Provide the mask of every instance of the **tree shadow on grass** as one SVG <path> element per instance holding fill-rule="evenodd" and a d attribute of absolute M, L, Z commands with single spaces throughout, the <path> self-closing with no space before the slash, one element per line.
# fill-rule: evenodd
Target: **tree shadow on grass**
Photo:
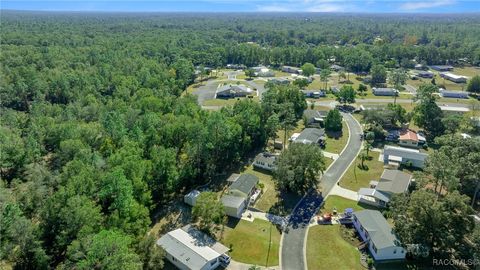
<path fill-rule="evenodd" d="M 362 167 L 362 164 L 358 164 L 357 167 L 361 170 L 366 171 L 370 170 L 369 169 L 368 165 L 364 164 Z"/>
<path fill-rule="evenodd" d="M 326 131 L 326 134 L 328 138 L 332 138 L 336 140 L 338 140 L 343 136 L 343 132 L 341 131 Z"/>
<path fill-rule="evenodd" d="M 290 192 L 281 191 L 277 196 L 278 200 L 275 204 L 271 206 L 267 212 L 271 214 L 284 217 L 290 214 L 298 202 L 301 198 L 301 196 L 297 194 Z"/>

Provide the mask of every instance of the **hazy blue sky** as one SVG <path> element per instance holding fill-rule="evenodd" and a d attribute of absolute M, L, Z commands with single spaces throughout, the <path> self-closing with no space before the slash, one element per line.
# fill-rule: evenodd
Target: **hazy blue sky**
<path fill-rule="evenodd" d="M 178 1 L 164 0 L 135 1 L 127 0 L 100 0 L 94 1 L 90 0 L 84 1 L 73 0 L 55 1 L 44 1 L 2 0 L 0 4 L 2 9 L 33 10 L 45 10 L 62 11 L 66 10 L 77 11 L 160 11 L 166 12 L 171 11 L 194 12 L 256 12 L 260 11 L 267 12 L 374 12 L 378 13 L 387 12 L 412 13 L 412 12 L 425 13 L 447 13 L 480 12 L 480 0 L 242 0 L 176 0 Z"/>

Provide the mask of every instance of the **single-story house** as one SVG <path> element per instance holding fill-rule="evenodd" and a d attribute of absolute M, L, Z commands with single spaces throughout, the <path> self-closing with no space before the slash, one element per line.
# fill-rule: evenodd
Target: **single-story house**
<path fill-rule="evenodd" d="M 339 93 L 340 90 L 338 86 L 332 86 L 331 89 L 332 93 L 336 94 Z"/>
<path fill-rule="evenodd" d="M 284 72 L 296 74 L 302 74 L 303 72 L 301 68 L 294 67 L 290 66 L 282 66 L 281 70 Z"/>
<path fill-rule="evenodd" d="M 456 106 L 452 106 L 442 105 L 438 107 L 445 113 L 459 114 L 466 113 L 470 111 L 470 109 L 466 107 Z"/>
<path fill-rule="evenodd" d="M 274 171 L 276 168 L 276 161 L 278 157 L 278 155 L 270 153 L 265 152 L 258 154 L 255 158 L 252 165 L 256 168 L 258 168 L 270 171 Z"/>
<path fill-rule="evenodd" d="M 464 91 L 451 91 L 443 89 L 440 89 L 439 92 L 441 97 L 448 98 L 457 98 L 468 99 L 468 92 Z"/>
<path fill-rule="evenodd" d="M 370 204 L 380 207 L 385 207 L 390 200 L 393 194 L 398 194 L 407 192 L 412 179 L 412 175 L 403 172 L 398 170 L 384 170 L 384 171 L 379 181 L 370 181 L 370 188 L 362 188 L 358 191 L 359 197 L 359 201 Z"/>
<path fill-rule="evenodd" d="M 393 146 L 385 146 L 383 153 L 384 159 L 384 164 L 392 164 L 397 165 L 409 163 L 411 162 L 411 165 L 418 168 L 423 168 L 425 160 L 428 156 L 428 154 L 420 152 L 419 150 Z"/>
<path fill-rule="evenodd" d="M 310 98 L 315 98 L 326 97 L 326 93 L 324 91 L 320 90 L 300 90 L 304 93 L 305 97 Z"/>
<path fill-rule="evenodd" d="M 184 196 L 184 202 L 189 205 L 192 206 L 194 206 L 196 203 L 196 201 L 201 192 L 197 190 L 193 190 L 188 193 L 188 194 Z"/>
<path fill-rule="evenodd" d="M 287 85 L 290 84 L 290 80 L 289 80 L 285 78 L 271 78 L 273 79 L 269 79 L 268 82 L 275 84 L 283 85 Z"/>
<path fill-rule="evenodd" d="M 328 111 L 322 111 L 307 109 L 306 111 L 305 109 L 303 114 L 305 122 L 305 126 L 315 125 L 319 125 L 323 123 L 328 113 Z"/>
<path fill-rule="evenodd" d="M 220 98 L 224 99 L 224 98 L 228 99 L 229 98 L 244 97 L 255 94 L 255 91 L 248 87 L 244 85 L 238 84 L 240 85 L 234 85 L 228 84 L 219 87 L 216 92 L 216 98 Z"/>
<path fill-rule="evenodd" d="M 393 88 L 374 88 L 376 87 L 372 88 L 372 93 L 376 96 L 398 96 L 398 90 L 397 90 Z"/>
<path fill-rule="evenodd" d="M 258 66 L 256 67 L 252 67 L 253 71 L 254 69 L 255 76 L 262 77 L 274 77 L 275 75 L 275 73 L 268 68 L 264 66 Z"/>
<path fill-rule="evenodd" d="M 380 212 L 375 210 L 364 210 L 353 213 L 353 222 L 354 226 L 361 238 L 367 246 L 372 256 L 376 261 L 385 260 L 404 260 L 406 255 L 406 250 L 401 245 L 401 244 L 390 225 Z"/>
<path fill-rule="evenodd" d="M 221 200 L 225 210 L 226 214 L 233 217 L 239 218 L 248 205 L 250 201 L 250 197 L 256 192 L 256 186 L 260 180 L 255 175 L 249 174 L 241 174 L 228 188 L 224 195 L 222 196 Z"/>
<path fill-rule="evenodd" d="M 407 129 L 408 130 L 404 130 L 400 131 L 399 140 L 398 144 L 401 146 L 407 147 L 416 148 L 419 146 L 419 139 L 416 132 L 415 132 L 411 130 Z"/>
<path fill-rule="evenodd" d="M 425 78 L 433 78 L 434 76 L 434 74 L 432 72 L 428 71 L 420 71 L 416 72 L 416 74 L 418 77 Z"/>
<path fill-rule="evenodd" d="M 330 70 L 331 68 L 332 70 L 337 72 L 345 69 L 343 68 L 345 67 L 340 66 L 336 64 L 334 64 L 330 66 Z"/>
<path fill-rule="evenodd" d="M 212 270 L 217 268 L 222 265 L 225 266 L 230 263 L 230 258 L 227 254 L 229 249 L 202 232 L 188 225 L 182 228 L 174 230 L 162 236 L 156 243 L 165 250 L 165 258 L 179 269 L 184 270 Z"/>
<path fill-rule="evenodd" d="M 440 75 L 441 77 L 456 83 L 466 83 L 467 79 L 467 77 L 459 75 L 454 74 L 452 73 L 446 72 L 444 73 L 440 73 Z"/>
<path fill-rule="evenodd" d="M 440 72 L 451 71 L 455 68 L 454 67 L 450 65 L 434 65 L 429 67 L 432 69 Z"/>
<path fill-rule="evenodd" d="M 305 128 L 293 141 L 294 143 L 313 144 L 323 145 L 325 140 L 325 132 L 323 129 L 313 128 Z"/>

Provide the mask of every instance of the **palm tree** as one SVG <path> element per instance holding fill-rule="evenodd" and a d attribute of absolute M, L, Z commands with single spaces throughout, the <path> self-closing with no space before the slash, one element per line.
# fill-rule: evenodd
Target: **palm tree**
<path fill-rule="evenodd" d="M 359 154 L 358 159 L 362 160 L 361 161 L 361 168 L 364 169 L 365 169 L 365 165 L 364 163 L 366 159 L 367 161 L 369 157 L 368 154 L 364 151 L 363 151 Z"/>

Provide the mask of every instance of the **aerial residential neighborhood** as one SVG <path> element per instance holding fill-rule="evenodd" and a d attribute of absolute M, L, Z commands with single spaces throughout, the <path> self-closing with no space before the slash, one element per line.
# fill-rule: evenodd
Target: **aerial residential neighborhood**
<path fill-rule="evenodd" d="M 183 1 L 19 1 L 5 0 L 0 7 L 0 239 L 0 269 L 64 269 L 299 270 L 480 269 L 480 26 L 480 7 L 476 1 L 372 1 L 364 0 L 306 1 L 274 0 L 227 1 L 213 0 Z"/>

